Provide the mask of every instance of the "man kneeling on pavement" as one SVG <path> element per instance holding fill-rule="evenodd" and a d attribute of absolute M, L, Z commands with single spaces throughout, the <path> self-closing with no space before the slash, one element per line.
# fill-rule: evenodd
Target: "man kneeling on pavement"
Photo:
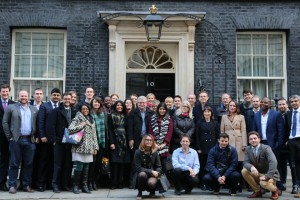
<path fill-rule="evenodd" d="M 219 194 L 221 186 L 226 185 L 230 190 L 230 194 L 235 197 L 241 178 L 241 174 L 237 171 L 238 159 L 237 150 L 233 146 L 229 145 L 229 135 L 225 133 L 220 133 L 218 140 L 218 144 L 212 148 L 209 152 L 207 161 L 206 166 L 206 170 L 208 173 L 204 175 L 203 180 L 204 184 L 210 187 L 214 190 L 214 194 Z"/>
<path fill-rule="evenodd" d="M 276 187 L 276 183 L 279 179 L 279 173 L 277 169 L 277 161 L 275 156 L 270 146 L 266 145 L 260 143 L 260 138 L 258 133 L 254 131 L 248 133 L 248 137 L 250 145 L 246 147 L 245 153 L 245 157 L 243 165 L 242 175 L 247 183 L 248 183 L 254 192 L 247 198 L 260 198 L 263 194 L 260 187 L 264 189 L 268 190 L 272 193 L 271 200 L 277 200 L 281 194 L 281 191 Z"/>

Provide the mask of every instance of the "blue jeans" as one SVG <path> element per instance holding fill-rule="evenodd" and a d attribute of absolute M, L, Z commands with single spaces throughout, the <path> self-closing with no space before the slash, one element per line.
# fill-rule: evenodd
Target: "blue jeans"
<path fill-rule="evenodd" d="M 16 182 L 20 165 L 22 162 L 22 177 L 23 185 L 24 187 L 31 186 L 32 178 L 32 174 L 33 160 L 36 148 L 34 143 L 32 143 L 30 138 L 23 138 L 25 139 L 20 139 L 17 141 L 10 141 L 9 143 L 10 161 L 9 166 L 10 164 L 8 175 L 9 173 L 9 187 L 15 187 L 15 189 L 17 185 Z"/>

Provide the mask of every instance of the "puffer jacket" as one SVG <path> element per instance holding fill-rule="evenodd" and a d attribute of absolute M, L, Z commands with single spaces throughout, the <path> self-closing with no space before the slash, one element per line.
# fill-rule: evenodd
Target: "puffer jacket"
<path fill-rule="evenodd" d="M 99 150 L 99 149 L 96 132 L 95 125 L 96 124 L 92 123 L 88 120 L 86 118 L 81 112 L 77 112 L 76 116 L 75 117 L 72 121 L 68 129 L 69 129 L 70 134 L 73 133 L 77 132 L 83 129 L 84 129 L 84 134 L 82 140 L 83 140 L 81 144 L 79 145 L 72 145 L 72 147 L 71 151 L 75 153 L 81 153 L 92 154 L 93 152 L 93 150 Z M 80 124 L 83 122 L 86 122 L 86 125 L 84 127 Z"/>

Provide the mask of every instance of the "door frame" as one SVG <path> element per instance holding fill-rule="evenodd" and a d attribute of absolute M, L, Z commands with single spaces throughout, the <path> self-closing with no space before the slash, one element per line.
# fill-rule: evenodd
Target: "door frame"
<path fill-rule="evenodd" d="M 143 28 L 136 27 L 136 20 L 129 20 L 125 17 L 122 21 L 122 17 L 118 17 L 117 19 L 108 21 L 109 37 L 109 94 L 116 93 L 120 95 L 120 99 L 124 99 L 126 94 L 126 66 L 127 60 L 125 54 L 126 46 L 126 42 L 143 42 L 148 45 L 151 44 L 155 45 L 155 43 L 150 43 L 146 41 L 145 32 Z M 182 17 L 180 20 L 172 21 L 172 25 L 168 28 L 163 28 L 161 40 L 158 42 L 161 43 L 165 42 L 178 44 L 178 58 L 173 58 L 177 60 L 177 66 L 175 72 L 175 94 L 180 95 L 185 99 L 187 95 L 194 92 L 194 55 L 195 33 L 195 26 L 198 22 Z"/>

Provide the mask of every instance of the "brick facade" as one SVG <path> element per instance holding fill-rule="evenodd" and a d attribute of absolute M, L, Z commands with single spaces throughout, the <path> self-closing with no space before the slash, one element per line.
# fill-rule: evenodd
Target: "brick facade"
<path fill-rule="evenodd" d="M 285 31 L 287 36 L 287 89 L 288 97 L 292 94 L 300 94 L 299 78 L 300 74 L 300 43 L 299 39 L 300 25 L 300 2 L 293 1 L 181 1 L 159 1 L 156 5 L 160 11 L 202 11 L 207 13 L 206 18 L 208 22 L 199 24 L 196 29 L 195 60 L 195 82 L 200 78 L 205 87 L 211 94 L 213 103 L 217 102 L 221 93 L 226 91 L 236 97 L 236 31 L 250 30 L 269 31 Z M 107 26 L 100 23 L 96 13 L 99 10 L 147 11 L 153 1 L 93 1 L 77 0 L 72 1 L 66 0 L 20 1 L 7 1 L 1 0 L 0 28 L 0 83 L 7 83 L 10 79 L 11 53 L 11 29 L 16 28 L 62 28 L 67 30 L 67 57 L 66 90 L 74 90 L 84 92 L 85 87 L 91 85 L 94 77 L 95 94 L 99 94 L 101 85 L 103 94 L 107 96 L 108 88 L 108 59 L 109 51 Z M 86 50 L 94 60 L 95 69 L 91 67 L 83 69 L 81 75 L 82 80 L 80 89 L 80 61 L 85 55 Z M 216 37 L 223 42 L 224 49 L 215 49 Z M 214 61 L 221 61 L 216 58 L 218 52 L 222 52 L 223 59 L 220 63 Z"/>

